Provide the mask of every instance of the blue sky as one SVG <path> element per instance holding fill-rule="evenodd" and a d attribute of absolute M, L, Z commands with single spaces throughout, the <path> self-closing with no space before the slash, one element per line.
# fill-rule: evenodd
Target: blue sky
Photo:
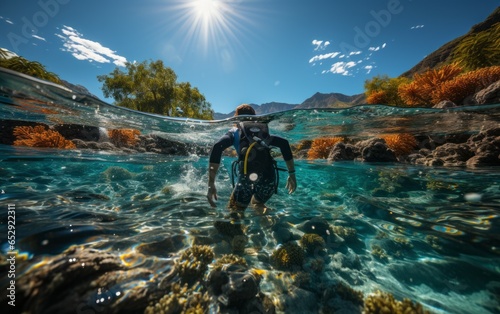
<path fill-rule="evenodd" d="M 31 60 L 38 61 L 67 81 L 85 86 L 94 94 L 109 103 L 114 100 L 104 98 L 97 75 L 107 74 L 128 62 L 160 59 L 175 71 L 179 82 L 189 82 L 203 93 L 216 112 L 228 113 L 241 103 L 263 104 L 272 101 L 299 104 L 317 92 L 326 93 L 337 92 L 349 95 L 362 93 L 364 81 L 380 74 L 396 76 L 409 69 L 428 54 L 447 42 L 466 33 L 473 25 L 482 21 L 498 6 L 498 2 L 491 0 L 308 0 L 153 0 L 135 1 L 19 0 L 0 3 L 0 46 Z"/>

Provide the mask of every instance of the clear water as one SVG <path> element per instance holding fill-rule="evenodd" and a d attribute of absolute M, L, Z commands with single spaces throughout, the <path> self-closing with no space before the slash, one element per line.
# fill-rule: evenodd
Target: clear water
<path fill-rule="evenodd" d="M 380 290 L 392 293 L 399 299 L 406 297 L 421 303 L 435 313 L 500 313 L 500 168 L 469 169 L 424 167 L 389 163 L 379 164 L 296 160 L 298 188 L 294 195 L 285 194 L 285 175 L 281 174 L 280 193 L 268 201 L 273 221 L 286 222 L 293 227 L 314 217 L 322 217 L 332 224 L 356 228 L 357 240 L 333 245 L 328 248 L 329 259 L 322 274 L 324 281 L 341 281 L 364 293 Z M 223 217 L 231 189 L 229 171 L 232 158 L 225 157 L 217 178 L 218 208 L 211 208 L 206 201 L 208 156 L 172 156 L 149 154 L 131 154 L 75 150 L 69 151 L 0 145 L 0 206 L 1 230 L 0 247 L 3 255 L 9 251 L 7 240 L 7 204 L 16 204 L 16 249 L 34 263 L 43 257 L 57 255 L 72 245 L 82 245 L 120 254 L 169 238 L 176 243 L 166 251 L 152 248 L 147 254 L 157 256 L 159 262 L 190 246 L 198 234 L 210 235 L 214 221 Z M 0 115 L 2 119 L 36 121 L 51 124 L 64 122 L 111 128 L 136 128 L 143 134 L 154 133 L 170 139 L 209 146 L 227 131 L 233 121 L 197 121 L 144 114 L 112 106 L 94 99 L 20 76 L 0 71 L 1 100 Z M 405 132 L 421 135 L 460 133 L 472 134 L 500 123 L 500 105 L 449 110 L 417 109 L 401 109 L 382 106 L 364 106 L 338 110 L 306 110 L 282 112 L 258 118 L 268 121 L 274 133 L 286 137 L 293 143 L 325 135 L 367 137 L 375 134 Z M 260 254 L 270 255 L 279 243 L 269 227 L 259 227 L 257 218 L 248 209 L 249 236 L 248 253 L 258 237 L 261 241 Z M 277 296 L 283 292 L 269 275 L 262 280 L 261 289 L 265 294 Z M 268 262 L 249 253 L 244 256 L 252 267 L 276 272 Z M 377 244 L 385 250 L 388 258 L 380 259 L 370 253 Z M 2 288 L 7 279 L 2 275 Z M 214 249 L 223 244 L 213 243 Z"/>

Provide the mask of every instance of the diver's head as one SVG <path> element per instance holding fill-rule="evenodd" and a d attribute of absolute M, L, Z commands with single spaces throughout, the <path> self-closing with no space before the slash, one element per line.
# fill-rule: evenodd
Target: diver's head
<path fill-rule="evenodd" d="M 254 108 L 247 104 L 243 104 L 239 106 L 236 109 L 234 116 L 245 115 L 255 115 L 256 113 L 254 109 Z"/>

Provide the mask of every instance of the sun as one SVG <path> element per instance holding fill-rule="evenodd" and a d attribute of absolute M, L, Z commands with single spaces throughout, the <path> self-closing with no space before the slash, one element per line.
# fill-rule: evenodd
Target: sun
<path fill-rule="evenodd" d="M 218 43 L 239 40 L 236 32 L 241 29 L 241 23 L 245 21 L 245 16 L 241 10 L 243 8 L 236 1 L 226 0 L 176 0 L 170 5 L 170 9 L 174 16 L 175 34 L 183 36 L 185 40 L 190 42 L 190 44 L 202 45 L 205 50 Z"/>
<path fill-rule="evenodd" d="M 218 0 L 195 0 L 191 2 L 195 13 L 197 18 L 201 19 L 202 22 L 207 23 L 211 23 L 212 19 L 221 18 L 221 14 L 223 9 L 223 4 Z"/>

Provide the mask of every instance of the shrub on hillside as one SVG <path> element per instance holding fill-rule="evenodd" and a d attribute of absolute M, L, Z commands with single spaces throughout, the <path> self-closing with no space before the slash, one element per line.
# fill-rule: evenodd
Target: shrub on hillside
<path fill-rule="evenodd" d="M 466 97 L 472 95 L 481 90 L 487 87 L 500 79 L 500 66 L 493 66 L 491 67 L 483 68 L 465 73 L 458 76 L 451 80 L 447 81 L 436 87 L 432 94 L 432 103 L 436 104 L 444 100 L 448 100 L 460 105 Z"/>
<path fill-rule="evenodd" d="M 423 73 L 414 75 L 414 80 L 410 83 L 400 85 L 398 89 L 398 93 L 404 103 L 410 106 L 417 106 L 428 107 L 433 105 L 433 93 L 437 87 L 445 82 L 453 79 L 461 73 L 462 69 L 456 64 L 449 64 L 437 69 L 429 70 Z"/>

